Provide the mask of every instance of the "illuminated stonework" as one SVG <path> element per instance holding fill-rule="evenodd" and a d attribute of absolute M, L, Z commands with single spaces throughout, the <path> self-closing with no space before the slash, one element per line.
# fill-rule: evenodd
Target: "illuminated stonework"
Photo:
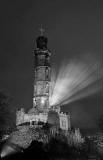
<path fill-rule="evenodd" d="M 37 122 L 35 123 L 41 122 L 45 123 L 48 122 L 48 112 L 52 111 L 56 111 L 54 112 L 58 113 L 59 121 L 59 127 L 63 130 L 67 130 L 71 128 L 70 121 L 70 116 L 69 114 L 65 114 L 61 112 L 60 111 L 60 106 L 50 106 L 49 102 L 51 94 L 51 85 L 52 87 L 51 80 L 51 72 L 50 59 L 51 53 L 47 48 L 47 43 L 48 39 L 42 35 L 43 36 L 39 36 L 36 40 L 37 47 L 36 48 L 34 51 L 34 83 L 33 102 L 33 108 L 32 108 L 27 112 L 29 113 L 25 113 L 23 108 L 20 109 L 22 110 L 17 111 L 16 116 L 17 116 L 16 120 L 16 124 L 17 126 L 27 122 L 28 123 L 33 126 L 33 122 Z"/>
<path fill-rule="evenodd" d="M 30 122 L 30 125 L 32 125 L 32 122 L 40 122 L 38 121 L 46 123 L 47 122 L 48 114 L 46 113 L 32 114 L 34 113 L 25 113 L 23 109 L 21 108 L 22 109 L 17 112 L 17 116 L 16 121 L 17 119 L 16 124 L 17 125 L 18 125 L 28 122 Z"/>
<path fill-rule="evenodd" d="M 23 108 L 20 108 L 22 109 L 17 112 L 17 116 L 16 121 L 17 119 L 16 124 L 17 126 L 27 122 L 29 122 L 30 125 L 33 125 L 33 122 L 37 122 L 35 123 L 41 122 L 45 123 L 48 122 L 48 113 L 43 113 L 35 114 L 27 113 L 27 114 L 25 113 Z M 68 114 L 66 114 L 62 112 L 57 112 L 59 117 L 60 126 L 59 127 L 63 130 L 67 130 L 71 128 L 70 119 L 70 115 Z"/>
<path fill-rule="evenodd" d="M 50 91 L 51 75 L 50 58 L 51 54 L 49 50 L 47 48 L 47 43 L 48 39 L 47 38 L 43 36 L 40 36 L 36 39 L 37 47 L 34 51 L 34 63 L 35 61 L 34 66 L 34 89 L 33 106 L 37 111 L 38 112 L 45 113 L 43 112 L 47 113 L 49 108 L 49 101 Z"/>
<path fill-rule="evenodd" d="M 69 114 L 67 115 L 66 113 L 60 112 L 62 113 L 59 113 L 60 124 L 60 128 L 63 130 L 66 130 L 71 129 L 70 119 L 70 115 Z"/>

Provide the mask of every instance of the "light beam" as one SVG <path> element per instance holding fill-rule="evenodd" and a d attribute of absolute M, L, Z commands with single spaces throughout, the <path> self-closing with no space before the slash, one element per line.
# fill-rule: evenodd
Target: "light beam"
<path fill-rule="evenodd" d="M 82 60 L 81 61 L 76 59 L 72 60 L 73 61 L 63 63 L 60 68 L 58 74 L 53 74 L 52 78 L 51 87 L 51 95 L 49 100 L 50 104 L 50 106 L 54 106 L 62 104 L 62 105 L 67 104 L 74 101 L 91 95 L 95 93 L 103 88 L 103 85 L 100 85 L 101 80 L 103 83 L 103 68 L 100 62 L 96 60 L 89 56 L 89 57 L 84 56 L 87 58 Z"/>

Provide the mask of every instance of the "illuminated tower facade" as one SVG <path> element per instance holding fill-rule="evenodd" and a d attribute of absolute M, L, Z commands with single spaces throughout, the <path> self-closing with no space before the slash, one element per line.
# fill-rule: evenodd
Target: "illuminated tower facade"
<path fill-rule="evenodd" d="M 51 74 L 51 69 L 50 62 L 51 52 L 48 50 L 47 45 L 48 40 L 42 33 L 36 40 L 36 48 L 34 51 L 34 82 L 33 101 L 33 108 L 32 108 L 27 112 L 29 113 L 25 113 L 24 109 L 22 108 L 16 112 L 16 124 L 18 127 L 22 124 L 28 122 L 29 122 L 31 126 L 36 124 L 34 123 L 35 121 L 37 125 L 38 122 L 48 123 L 47 122 L 53 125 L 62 129 L 62 130 L 66 130 L 66 131 L 71 128 L 70 121 L 70 115 L 68 114 L 62 113 L 60 110 L 60 106 L 50 106 L 49 101 L 50 98 L 52 93 L 51 91 L 52 89 Z M 56 120 L 54 120 L 55 115 L 57 116 Z M 54 115 L 54 117 L 52 116 L 50 115 Z M 38 127 L 38 126 L 39 125 L 35 126 Z M 43 30 L 42 28 L 41 30 Z"/>
<path fill-rule="evenodd" d="M 51 75 L 50 58 L 51 54 L 49 50 L 47 49 L 47 45 L 48 39 L 44 36 L 41 33 L 41 37 L 40 35 L 36 40 L 36 49 L 34 51 L 34 85 L 33 102 L 33 107 L 35 107 L 35 108 L 39 113 L 43 112 L 47 113 L 49 108 L 49 104 L 50 88 Z"/>

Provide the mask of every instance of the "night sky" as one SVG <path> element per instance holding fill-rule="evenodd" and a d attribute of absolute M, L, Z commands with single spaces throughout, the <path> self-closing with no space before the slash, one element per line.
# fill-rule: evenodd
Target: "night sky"
<path fill-rule="evenodd" d="M 53 1 L 47 0 L 39 1 L 41 0 L 15 0 L 9 1 L 3 0 L 5 1 L 0 1 L 0 89 L 5 90 L 11 94 L 18 105 L 27 109 L 32 107 L 33 78 L 33 50 L 35 47 L 35 41 L 36 37 L 40 34 L 39 30 L 41 23 L 45 29 L 45 34 L 49 39 L 48 46 L 52 53 L 52 58 L 53 64 L 60 65 L 63 59 L 69 59 L 77 56 L 81 54 L 91 53 L 94 57 L 96 55 L 100 58 L 103 64 L 103 4 L 95 0 L 91 1 L 75 1 L 57 0 Z M 85 128 L 96 128 L 98 123 L 98 119 L 103 113 L 103 91 L 93 96 L 68 105 L 64 106 L 64 110 L 67 111 L 70 109 L 72 116 L 72 120 L 75 126 Z"/>

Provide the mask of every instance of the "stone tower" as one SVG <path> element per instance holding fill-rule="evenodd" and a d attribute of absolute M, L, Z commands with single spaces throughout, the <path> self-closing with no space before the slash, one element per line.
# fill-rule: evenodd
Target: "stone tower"
<path fill-rule="evenodd" d="M 51 94 L 52 94 L 51 89 L 52 91 L 51 73 L 52 67 L 51 69 L 50 62 L 51 52 L 48 50 L 47 45 L 48 40 L 42 33 L 36 40 L 36 48 L 34 51 L 34 82 L 33 101 L 33 108 L 31 108 L 26 114 L 23 108 L 20 109 L 22 110 L 17 111 L 16 116 L 16 125 L 18 126 L 22 124 L 27 122 L 31 124 L 29 125 L 36 124 L 34 123 L 35 121 L 37 125 L 38 122 L 48 123 L 47 122 L 51 124 L 55 127 L 57 128 L 61 128 L 62 130 L 66 130 L 66 131 L 71 128 L 70 121 L 70 115 L 65 113 L 60 112 L 61 106 L 50 106 L 49 102 Z"/>
<path fill-rule="evenodd" d="M 48 39 L 44 36 L 41 34 L 38 38 L 37 36 L 36 43 L 36 49 L 34 51 L 34 84 L 33 101 L 33 106 L 36 110 L 37 112 L 42 113 L 47 113 L 49 108 L 49 104 L 50 88 L 51 75 L 50 58 L 51 54 L 49 50 L 47 49 L 47 45 Z"/>

